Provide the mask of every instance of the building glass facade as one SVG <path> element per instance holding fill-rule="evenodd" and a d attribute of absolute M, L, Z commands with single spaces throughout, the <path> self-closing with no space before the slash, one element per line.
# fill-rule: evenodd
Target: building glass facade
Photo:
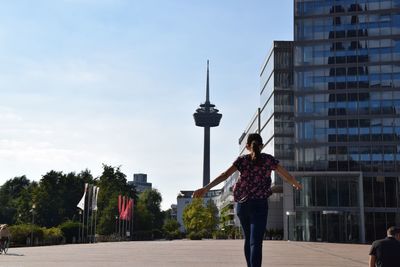
<path fill-rule="evenodd" d="M 289 41 L 274 41 L 272 48 L 266 60 L 261 69 L 260 78 L 260 122 L 260 128 L 259 132 L 263 139 L 265 146 L 263 151 L 275 156 L 286 169 L 294 170 L 294 119 L 294 105 L 293 82 L 293 42 Z M 273 182 L 281 184 L 283 182 L 279 179 Z"/>
<path fill-rule="evenodd" d="M 400 224 L 400 44 L 400 0 L 383 1 L 371 0 L 346 0 L 310 1 L 294 0 L 294 34 L 295 46 L 294 51 L 295 123 L 295 163 L 299 178 L 304 183 L 304 190 L 297 193 L 295 200 L 296 217 L 294 225 L 296 239 L 310 241 L 355 242 L 369 242 L 385 236 L 387 227 Z"/>
<path fill-rule="evenodd" d="M 259 132 L 263 138 L 264 144 L 263 152 L 273 155 L 280 161 L 280 164 L 289 170 L 294 170 L 294 104 L 293 81 L 293 41 L 274 41 L 271 49 L 261 69 L 260 76 L 260 98 L 259 121 L 260 127 Z M 287 208 L 287 190 L 283 190 L 283 194 L 273 194 L 269 199 L 269 211 L 267 228 L 282 229 L 287 229 L 283 214 L 283 210 Z M 275 172 L 271 172 L 272 185 L 276 187 L 283 187 L 282 180 Z"/>

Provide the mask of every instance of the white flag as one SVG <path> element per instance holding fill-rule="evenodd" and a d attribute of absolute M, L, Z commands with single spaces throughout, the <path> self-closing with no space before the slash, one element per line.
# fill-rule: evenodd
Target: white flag
<path fill-rule="evenodd" d="M 97 204 L 98 195 L 99 191 L 99 187 L 97 187 L 96 190 L 95 198 L 93 210 L 97 210 L 98 209 Z"/>
<path fill-rule="evenodd" d="M 80 201 L 77 205 L 78 208 L 82 210 L 86 209 L 85 208 L 85 198 L 87 190 L 88 184 L 89 183 L 85 183 L 85 188 L 83 196 Z"/>
<path fill-rule="evenodd" d="M 94 202 L 96 202 L 96 198 L 97 186 L 93 186 L 92 189 L 92 194 L 91 205 L 91 209 L 94 210 L 95 210 L 96 203 Z"/>

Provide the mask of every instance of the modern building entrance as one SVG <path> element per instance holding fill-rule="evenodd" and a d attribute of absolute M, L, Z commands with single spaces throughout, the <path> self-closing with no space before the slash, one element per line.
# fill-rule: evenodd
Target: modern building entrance
<path fill-rule="evenodd" d="M 286 211 L 287 232 L 290 240 L 326 242 L 357 243 L 365 243 L 363 192 L 362 185 L 362 174 L 359 172 L 349 172 L 345 173 L 335 172 L 296 172 L 295 175 L 303 184 L 303 190 L 295 193 L 294 200 L 294 209 L 290 211 Z"/>

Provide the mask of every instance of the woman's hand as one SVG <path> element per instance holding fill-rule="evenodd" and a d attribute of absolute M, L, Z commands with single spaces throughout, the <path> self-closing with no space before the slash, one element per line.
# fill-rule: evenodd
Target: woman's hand
<path fill-rule="evenodd" d="M 205 187 L 198 189 L 195 191 L 194 192 L 192 196 L 194 198 L 203 198 L 204 196 L 208 191 Z"/>
<path fill-rule="evenodd" d="M 302 190 L 303 188 L 303 187 L 297 180 L 293 185 L 293 187 L 297 190 Z"/>

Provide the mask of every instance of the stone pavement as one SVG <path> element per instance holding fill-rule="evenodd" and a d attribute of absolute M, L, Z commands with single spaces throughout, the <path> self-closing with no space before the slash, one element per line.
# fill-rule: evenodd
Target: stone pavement
<path fill-rule="evenodd" d="M 199 241 L 181 240 L 171 241 L 123 242 L 88 244 L 62 245 L 57 246 L 22 248 L 10 248 L 7 255 L 0 255 L 0 267 L 57 267 L 104 266 L 111 267 L 115 266 L 122 267 L 126 266 L 143 267 L 181 267 L 185 266 L 196 267 L 212 267 L 217 266 L 242 267 L 246 266 L 242 249 L 244 240 L 203 240 Z M 334 267 L 355 267 L 368 266 L 368 257 L 369 245 L 295 242 L 279 241 L 264 241 L 263 254 L 263 266 L 303 266 Z"/>

